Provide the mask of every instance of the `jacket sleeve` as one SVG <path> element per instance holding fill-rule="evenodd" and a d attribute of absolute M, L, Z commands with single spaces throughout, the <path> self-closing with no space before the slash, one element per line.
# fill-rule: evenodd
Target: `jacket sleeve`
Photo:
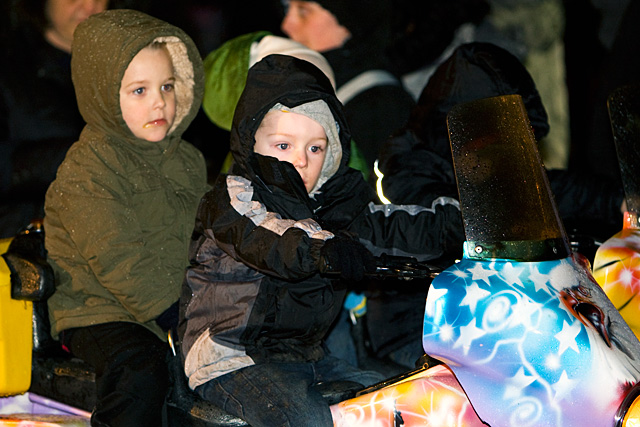
<path fill-rule="evenodd" d="M 354 222 L 348 230 L 358 234 L 362 242 L 376 255 L 385 254 L 399 256 L 412 256 L 421 261 L 452 259 L 461 257 L 465 237 L 458 202 L 455 198 L 440 197 L 435 199 L 429 207 L 414 205 L 378 205 L 370 203 L 368 207 Z"/>
<path fill-rule="evenodd" d="M 252 199 L 253 188 L 249 180 L 236 176 L 220 176 L 213 189 L 204 197 L 199 208 L 196 223 L 196 229 L 200 228 L 204 235 L 215 240 L 217 245 L 235 259 L 264 274 L 290 281 L 300 280 L 317 273 L 317 266 L 321 247 L 326 239 L 333 237 L 332 233 L 322 229 L 313 219 L 298 221 L 284 219 L 277 213 L 268 211 L 262 203 Z"/>
<path fill-rule="evenodd" d="M 114 162 L 105 163 L 103 158 L 85 147 L 80 149 L 72 148 L 47 196 L 46 213 L 52 226 L 47 228 L 47 237 L 61 241 L 69 241 L 68 246 L 56 250 L 55 256 L 67 258 L 66 263 L 74 268 L 91 270 L 81 274 L 91 275 L 142 324 L 154 319 L 171 303 L 178 299 L 187 259 L 187 247 L 194 223 L 186 218 L 194 218 L 199 197 L 166 187 L 167 183 L 159 184 L 160 178 L 144 180 L 123 169 L 114 170 Z M 198 174 L 205 183 L 204 168 L 193 168 L 191 173 Z M 68 258 L 79 257 L 76 261 Z"/>
<path fill-rule="evenodd" d="M 547 173 L 551 188 L 554 194 L 559 213 L 563 219 L 572 218 L 586 218 L 596 221 L 610 221 L 617 227 L 622 221 L 621 205 L 625 196 L 621 185 L 616 181 L 599 176 L 580 174 L 565 170 L 548 170 Z"/>
<path fill-rule="evenodd" d="M 384 196 L 394 204 L 414 204 L 429 207 L 434 200 L 441 196 L 457 198 L 458 194 L 452 161 L 450 152 L 448 158 L 444 158 L 421 142 L 412 131 L 407 130 L 401 134 L 388 139 L 383 146 L 379 158 L 379 169 L 383 173 L 382 186 Z"/>

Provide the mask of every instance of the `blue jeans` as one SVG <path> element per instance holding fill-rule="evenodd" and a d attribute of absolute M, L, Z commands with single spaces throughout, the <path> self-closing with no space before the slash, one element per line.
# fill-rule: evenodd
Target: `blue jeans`
<path fill-rule="evenodd" d="M 346 361 L 354 366 L 358 366 L 358 356 L 354 340 L 352 334 L 352 324 L 349 315 L 349 311 L 343 308 L 335 323 L 325 339 L 325 345 L 331 355 L 338 358 Z"/>
<path fill-rule="evenodd" d="M 266 426 L 271 427 L 289 426 L 322 427 L 333 426 L 332 416 L 328 405 L 320 394 L 312 386 L 318 383 L 342 380 L 355 381 L 366 387 L 384 379 L 378 372 L 362 371 L 335 357 L 328 356 L 318 362 L 298 363 L 267 363 L 254 365 L 232 372 L 210 381 L 196 388 L 196 392 L 204 399 L 213 403 L 227 412 L 245 420 L 249 424 L 254 427 Z"/>

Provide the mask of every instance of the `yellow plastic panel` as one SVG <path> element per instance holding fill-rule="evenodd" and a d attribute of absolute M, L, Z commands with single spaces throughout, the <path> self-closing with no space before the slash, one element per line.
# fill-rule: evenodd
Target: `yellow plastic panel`
<path fill-rule="evenodd" d="M 3 258 L 0 257 L 0 397 L 9 396 L 26 392 L 30 386 L 31 376 L 32 346 L 32 303 L 27 301 L 11 300 L 10 272 Z M 10 243 L 10 239 L 0 239 L 0 253 L 5 253 Z"/>
<path fill-rule="evenodd" d="M 640 401 L 637 397 L 627 412 L 624 418 L 623 427 L 640 427 Z"/>
<path fill-rule="evenodd" d="M 607 240 L 598 249 L 595 255 L 593 266 L 593 276 L 622 316 L 636 336 L 640 339 L 640 245 L 640 228 L 625 228 Z"/>

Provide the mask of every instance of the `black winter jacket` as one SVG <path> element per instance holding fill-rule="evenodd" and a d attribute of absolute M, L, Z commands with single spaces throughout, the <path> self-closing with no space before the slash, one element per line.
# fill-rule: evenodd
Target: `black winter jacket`
<path fill-rule="evenodd" d="M 234 117 L 230 143 L 235 163 L 231 174 L 220 177 L 212 190 L 201 200 L 190 250 L 191 266 L 187 269 L 181 302 L 181 321 L 179 330 L 189 385 L 194 388 L 214 378 L 249 365 L 266 361 L 315 361 L 324 357 L 323 338 L 340 310 L 346 290 L 346 283 L 320 276 L 318 269 L 321 247 L 338 231 L 347 230 L 357 234 L 362 242 L 375 253 L 405 254 L 424 259 L 440 257 L 443 253 L 460 250 L 462 227 L 457 200 L 439 198 L 428 208 L 413 206 L 373 205 L 374 196 L 359 172 L 348 167 L 350 132 L 340 105 L 327 78 L 308 62 L 281 55 L 271 55 L 254 65 L 248 73 L 247 83 Z M 342 155 L 337 157 L 337 169 L 312 197 L 307 193 L 302 180 L 292 164 L 253 153 L 254 135 L 265 114 L 277 102 L 291 108 L 316 100 L 323 100 L 330 108 L 338 127 Z"/>
<path fill-rule="evenodd" d="M 78 138 L 85 124 L 79 112 L 71 79 L 70 65 L 71 55 L 52 46 L 37 32 L 26 27 L 4 40 L 7 45 L 2 47 L 4 67 L 0 68 L 0 238 L 14 237 L 19 228 L 27 225 L 31 219 L 44 217 L 44 195 L 68 149 Z"/>

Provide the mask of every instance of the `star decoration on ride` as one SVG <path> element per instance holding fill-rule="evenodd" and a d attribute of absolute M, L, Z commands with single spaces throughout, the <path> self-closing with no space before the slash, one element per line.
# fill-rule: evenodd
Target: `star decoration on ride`
<path fill-rule="evenodd" d="M 572 256 L 564 259 L 538 262 L 518 262 L 506 260 L 479 261 L 464 259 L 443 272 L 432 282 L 426 305 L 423 335 L 423 346 L 428 354 L 446 361 L 454 372 L 481 418 L 491 425 L 601 425 L 593 421 L 611 417 L 610 409 L 621 401 L 622 389 L 640 380 L 640 364 L 631 355 L 640 353 L 640 343 L 627 338 L 631 332 L 595 281 Z"/>

